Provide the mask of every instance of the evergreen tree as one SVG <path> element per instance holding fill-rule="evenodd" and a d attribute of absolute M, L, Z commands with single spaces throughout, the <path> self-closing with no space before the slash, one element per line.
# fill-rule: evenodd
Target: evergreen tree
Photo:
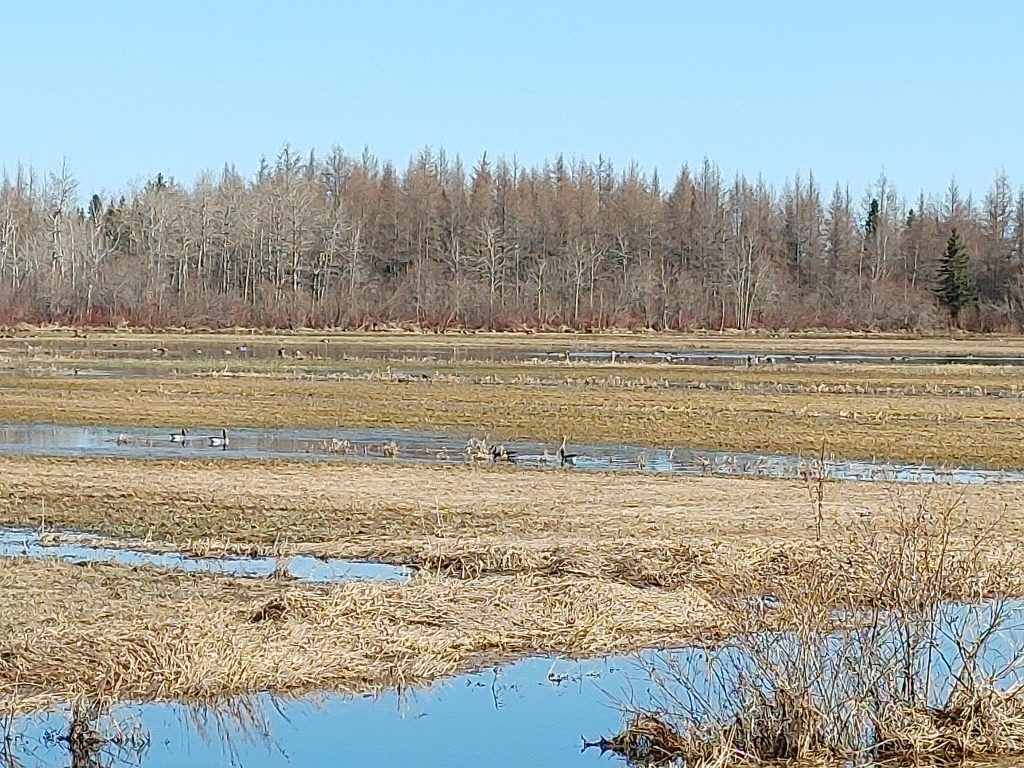
<path fill-rule="evenodd" d="M 880 205 L 877 198 L 873 198 L 870 203 L 868 214 L 865 221 L 865 232 L 867 236 L 873 236 L 877 231 L 880 218 Z"/>
<path fill-rule="evenodd" d="M 957 230 L 953 227 L 942 259 L 940 272 L 941 284 L 938 292 L 941 299 L 949 311 L 954 322 L 957 322 L 961 311 L 978 303 L 978 288 L 971 270 L 970 262 Z"/>

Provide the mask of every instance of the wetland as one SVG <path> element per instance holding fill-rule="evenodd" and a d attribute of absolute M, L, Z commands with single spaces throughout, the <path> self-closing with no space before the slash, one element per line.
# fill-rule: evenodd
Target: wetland
<path fill-rule="evenodd" d="M 1004 740 L 978 736 L 961 758 L 1016 754 L 1016 684 L 1002 667 L 1018 667 L 1016 598 L 1022 597 L 1024 384 L 1017 368 L 1024 344 L 985 337 L 950 340 L 895 338 L 556 337 L 305 336 L 96 334 L 88 338 L 52 331 L 0 339 L 0 698 L 9 716 L 7 749 L 41 765 L 64 764 L 92 733 L 99 764 L 166 762 L 268 764 L 285 753 L 298 765 L 317 765 L 337 732 L 353 752 L 422 764 L 600 764 L 611 752 L 628 761 L 699 762 L 741 752 L 765 762 L 818 756 L 841 760 L 864 747 L 849 723 L 868 723 L 898 758 L 951 755 L 954 715 L 982 705 Z M 760 663 L 757 684 L 712 716 L 699 716 L 692 681 L 658 649 L 705 659 L 731 648 Z M 867 720 L 821 721 L 799 737 L 765 713 L 787 713 L 789 727 L 813 720 L 823 688 L 878 700 Z M 907 690 L 927 647 L 957 659 L 942 680 Z M 836 636 L 859 638 L 842 643 L 841 683 L 820 665 Z M 769 731 L 804 744 L 794 752 L 761 749 Z M 843 664 L 871 658 L 874 688 Z M 947 619 L 957 605 L 982 612 L 983 622 Z M 1004 665 L 973 668 L 965 661 L 998 653 Z M 946 712 L 946 725 L 925 728 L 922 711 Z M 745 742 L 722 740 L 743 714 Z M 798 637 L 763 651 L 753 637 Z M 782 687 L 805 692 L 798 702 L 778 699 Z M 982 608 L 1005 607 L 998 622 Z M 963 683 L 952 698 L 948 679 Z"/>

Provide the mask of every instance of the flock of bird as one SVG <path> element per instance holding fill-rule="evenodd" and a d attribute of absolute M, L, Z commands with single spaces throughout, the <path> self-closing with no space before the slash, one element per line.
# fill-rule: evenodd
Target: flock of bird
<path fill-rule="evenodd" d="M 517 457 L 516 453 L 507 449 L 504 445 L 498 444 L 489 445 L 486 439 L 471 438 L 467 443 L 465 450 L 466 457 L 470 463 L 485 462 L 493 464 L 502 463 L 516 464 Z M 575 466 L 582 455 L 566 452 L 567 437 L 563 437 L 562 441 L 556 453 L 552 456 L 545 447 L 540 460 L 541 464 L 553 464 L 557 463 L 560 467 Z"/>
<path fill-rule="evenodd" d="M 470 438 L 464 452 L 468 463 L 484 462 L 493 464 L 504 463 L 514 464 L 517 460 L 517 453 L 507 449 L 503 444 L 491 444 L 485 439 Z M 196 442 L 224 450 L 230 446 L 230 439 L 225 428 L 219 435 L 197 437 L 190 435 L 187 429 L 183 427 L 178 431 L 168 434 L 169 443 L 184 446 Z M 567 438 L 564 436 L 557 452 L 553 455 L 545 448 L 540 460 L 541 464 L 556 464 L 561 467 L 575 466 L 582 455 L 566 452 Z M 323 449 L 330 453 L 355 453 L 355 447 L 350 441 L 334 439 L 323 443 Z M 382 445 L 379 450 L 384 456 L 393 458 L 397 457 L 400 451 L 399 445 L 392 440 Z M 115 443 L 120 446 L 128 445 L 132 440 L 126 433 L 118 434 Z M 447 449 L 442 448 L 435 457 L 441 460 L 448 460 Z"/>
<path fill-rule="evenodd" d="M 186 445 L 190 442 L 196 442 L 205 443 L 210 447 L 217 447 L 226 450 L 230 444 L 230 439 L 227 434 L 226 429 L 222 429 L 220 435 L 215 435 L 203 437 L 190 437 L 186 428 L 181 428 L 180 431 L 170 433 L 169 438 L 169 442 L 180 445 Z M 127 445 L 131 440 L 127 434 L 122 433 L 117 437 L 115 442 L 120 446 Z"/>

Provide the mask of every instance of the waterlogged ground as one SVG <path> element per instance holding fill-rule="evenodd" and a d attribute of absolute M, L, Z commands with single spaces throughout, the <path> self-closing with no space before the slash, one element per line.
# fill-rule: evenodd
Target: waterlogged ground
<path fill-rule="evenodd" d="M 136 550 L 127 545 L 123 548 L 113 548 L 99 545 L 88 535 L 63 534 L 54 542 L 49 542 L 36 531 L 0 528 L 0 558 L 58 559 L 70 563 L 110 563 L 132 566 L 150 566 L 192 573 L 205 573 L 243 577 L 268 577 L 275 574 L 302 582 L 319 583 L 338 583 L 352 580 L 403 581 L 408 578 L 408 570 L 401 567 L 377 563 L 299 556 L 281 559 L 250 557 L 196 557 L 176 552 L 149 552 Z M 60 543 L 69 540 L 75 543 Z"/>
<path fill-rule="evenodd" d="M 11 722 L 7 742 L 0 741 L 0 758 L 16 757 L 20 766 L 136 765 L 156 768 L 185 765 L 314 766 L 339 764 L 501 767 L 531 765 L 604 766 L 614 759 L 594 748 L 581 753 L 581 736 L 593 741 L 615 733 L 624 723 L 623 702 L 637 707 L 667 701 L 728 711 L 728 696 L 738 679 L 757 673 L 750 656 L 729 647 L 716 651 L 692 649 L 586 662 L 534 659 L 453 679 L 421 690 L 354 699 L 331 694 L 286 701 L 262 695 L 209 710 L 178 704 L 123 704 L 93 724 L 109 740 L 87 749 L 67 743 L 70 711 L 62 710 Z M 351 361 L 523 363 L 609 363 L 667 365 L 746 367 L 755 371 L 827 364 L 843 378 L 843 365 L 890 365 L 916 385 L 916 367 L 949 364 L 1024 366 L 1019 349 L 949 354 L 897 345 L 840 352 L 783 341 L 724 349 L 649 339 L 632 348 L 567 339 L 489 345 L 442 338 L 434 342 L 357 343 L 308 337 L 295 339 L 66 339 L 0 341 L 0 372 L 24 372 L 26 359 L 72 377 L 150 377 L 159 372 L 209 371 L 249 360 L 253 370 L 316 360 L 319 377 L 334 369 L 351 371 Z M 170 440 L 177 428 L 120 427 L 116 423 L 87 427 L 35 423 L 0 426 L 0 454 L 35 456 L 332 461 L 456 465 L 467 463 L 467 434 L 432 430 L 231 428 L 228 447 L 212 444 L 220 425 L 192 426 L 184 444 Z M 517 440 L 503 444 L 518 466 L 532 470 L 653 473 L 798 479 L 816 473 L 835 480 L 955 484 L 1024 483 L 1024 472 L 914 465 L 892 461 L 847 461 L 798 455 L 704 450 L 690 445 L 570 444 L 571 460 L 562 468 L 556 444 Z M 196 557 L 175 551 L 153 552 L 138 542 L 104 542 L 84 534 L 43 535 L 23 528 L 0 530 L 0 558 L 50 559 L 74 563 L 106 563 L 258 578 L 282 576 L 309 583 L 333 583 L 351 580 L 404 581 L 411 571 L 389 565 L 317 558 Z M 1024 607 L 1013 604 L 990 635 L 991 609 L 950 606 L 936 628 L 925 663 L 937 675 L 931 704 L 940 703 L 963 660 L 959 650 L 984 637 L 982 667 L 1004 687 L 1016 682 L 1024 652 Z M 916 411 L 895 426 L 925 440 L 943 438 Z M 831 637 L 819 659 L 851 659 L 850 647 Z M 794 650 L 791 642 L 777 639 L 765 657 L 780 665 Z M 981 390 L 979 396 L 1018 397 L 1015 382 Z M 730 383 L 699 382 L 687 380 L 671 386 L 729 390 Z M 764 392 L 807 391 L 806 385 L 768 382 Z M 740 483 L 772 487 L 766 511 L 778 506 L 778 483 Z M 586 475 L 547 475 L 549 480 L 586 480 Z M 787 451 L 795 444 L 788 437 L 771 448 Z M 307 465 L 298 466 L 305 497 Z M 80 487 L 74 486 L 73 505 L 82 505 Z M 752 610 L 780 604 L 762 598 Z M 221 418 L 216 409 L 194 421 Z M 993 419 L 989 400 L 977 406 Z M 635 498 L 637 481 L 623 478 Z M 605 439 L 630 439 L 631 431 Z M 636 441 L 657 441 L 637 432 Z M 60 419 L 44 413 L 26 418 Z M 840 664 L 825 665 L 837 676 Z M 281 424 L 303 423 L 288 416 Z M 842 688 L 826 677 L 830 690 Z M 711 370 L 704 377 L 726 378 Z"/>
<path fill-rule="evenodd" d="M 627 718 L 627 710 L 668 705 L 677 715 L 685 711 L 703 719 L 729 718 L 733 692 L 741 679 L 818 679 L 816 693 L 827 700 L 854 694 L 858 650 L 868 634 L 852 640 L 843 635 L 830 636 L 814 654 L 805 654 L 792 636 L 784 634 L 751 639 L 746 646 L 711 650 L 692 648 L 581 662 L 539 657 L 458 677 L 421 690 L 358 698 L 325 694 L 292 700 L 261 695 L 206 708 L 174 704 L 121 705 L 89 725 L 111 741 L 90 751 L 69 754 L 70 711 L 62 710 L 12 721 L 7 748 L 21 766 L 103 765 L 154 768 L 229 764 L 253 768 L 286 764 L 300 768 L 339 764 L 358 765 L 476 766 L 480 768 L 519 768 L 524 765 L 600 766 L 614 760 L 598 748 L 580 748 L 617 733 Z M 978 650 L 980 674 L 995 680 L 997 689 L 1006 690 L 1020 681 L 1020 662 L 1024 649 L 1024 604 L 991 603 L 978 606 L 946 606 L 926 635 L 917 664 L 931 706 L 942 706 L 956 675 L 962 673 L 965 655 Z M 785 677 L 798 658 L 815 658 L 822 666 L 807 677 Z M 881 654 L 899 654 L 896 627 L 875 637 Z"/>
<path fill-rule="evenodd" d="M 131 427 L 96 427 L 49 424 L 0 425 L 0 454 L 70 457 L 261 459 L 332 461 L 394 461 L 446 465 L 466 464 L 467 437 L 438 432 L 388 429 L 305 429 L 237 428 L 230 430 L 228 447 L 214 444 L 222 432 L 216 427 L 193 428 L 182 444 L 178 430 Z M 572 457 L 563 468 L 596 471 L 638 471 L 684 475 L 706 475 L 801 479 L 808 472 L 822 471 L 827 479 L 912 483 L 978 484 L 996 482 L 1024 482 L 1024 472 L 905 464 L 897 462 L 844 460 L 763 453 L 700 450 L 681 446 L 667 449 L 628 445 L 569 445 L 568 452 Z M 558 446 L 530 441 L 509 441 L 503 444 L 516 466 L 539 468 L 562 468 L 557 456 Z"/>
<path fill-rule="evenodd" d="M 504 337 L 494 343 L 477 336 L 416 337 L 330 336 L 287 336 L 179 337 L 153 336 L 115 337 L 100 333 L 87 338 L 50 337 L 0 340 L 0 355 L 73 356 L 99 361 L 160 360 L 205 360 L 209 361 L 295 359 L 341 361 L 361 358 L 429 362 L 490 362 L 610 361 L 728 366 L 775 364 L 797 365 L 819 363 L 929 365 L 959 364 L 1024 366 L 1024 357 L 1011 344 L 996 352 L 991 345 L 980 345 L 977 351 L 948 352 L 941 343 L 907 340 L 875 340 L 869 343 L 855 339 L 821 339 L 803 343 L 764 339 L 757 342 L 720 340 L 706 345 L 695 339 L 660 340 L 656 337 L 581 338 L 577 335 Z"/>

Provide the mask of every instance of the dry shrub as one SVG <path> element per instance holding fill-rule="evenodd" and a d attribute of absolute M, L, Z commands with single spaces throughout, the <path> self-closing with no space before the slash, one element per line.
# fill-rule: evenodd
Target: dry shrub
<path fill-rule="evenodd" d="M 1024 688 L 1019 683 L 1024 660 L 1024 607 L 1003 597 L 1001 585 L 1019 582 L 1019 553 L 993 543 L 999 529 L 971 530 L 953 506 L 903 505 L 895 498 L 895 510 L 884 528 L 870 518 L 850 526 L 847 547 L 860 555 L 848 564 L 810 556 L 798 564 L 786 558 L 765 560 L 766 570 L 728 585 L 721 595 L 733 641 L 715 650 L 693 649 L 653 656 L 640 662 L 651 682 L 652 702 L 639 709 L 620 735 L 594 745 L 617 752 L 640 764 L 724 765 L 728 764 L 876 758 L 943 761 L 1024 753 Z"/>

